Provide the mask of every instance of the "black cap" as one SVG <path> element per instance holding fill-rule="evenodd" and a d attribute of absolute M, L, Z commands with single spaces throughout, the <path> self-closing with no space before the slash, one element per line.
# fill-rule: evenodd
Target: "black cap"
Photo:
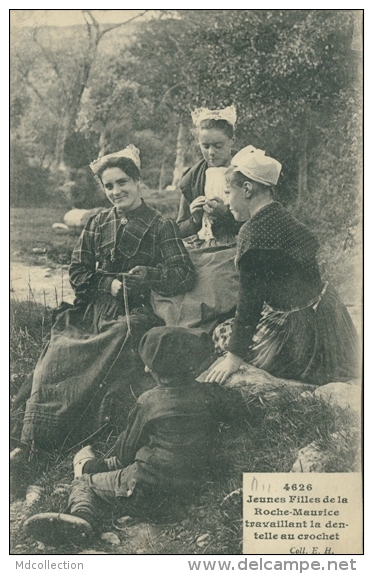
<path fill-rule="evenodd" d="M 139 347 L 139 353 L 141 358 L 146 366 L 160 376 L 170 376 L 192 372 L 213 354 L 213 343 L 211 337 L 208 333 L 194 329 L 164 326 L 152 328 L 142 337 Z"/>

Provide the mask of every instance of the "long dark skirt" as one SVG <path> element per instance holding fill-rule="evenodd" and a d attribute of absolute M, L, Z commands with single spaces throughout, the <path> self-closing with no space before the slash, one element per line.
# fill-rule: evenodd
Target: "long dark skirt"
<path fill-rule="evenodd" d="M 59 314 L 52 328 L 50 341 L 42 353 L 34 371 L 30 398 L 27 402 L 23 422 L 21 441 L 42 448 L 68 447 L 84 440 L 102 429 L 114 428 L 119 431 L 124 428 L 128 412 L 141 392 L 150 388 L 155 384 L 151 377 L 144 373 L 144 366 L 136 351 L 142 335 L 152 327 L 161 324 L 149 306 L 133 309 L 130 314 L 130 335 L 123 309 L 110 295 L 102 294 L 99 299 L 86 305 L 71 306 Z"/>
<path fill-rule="evenodd" d="M 360 376 L 360 356 L 358 336 L 347 309 L 333 289 L 329 287 L 317 305 L 310 305 L 302 309 L 287 311 L 277 311 L 264 303 L 261 317 L 252 341 L 248 341 L 248 362 L 258 368 L 262 369 L 279 378 L 292 379 L 320 385 L 335 381 L 343 382 Z M 223 353 L 228 350 L 230 334 L 233 320 L 228 324 L 218 326 L 213 337 L 218 352 Z"/>

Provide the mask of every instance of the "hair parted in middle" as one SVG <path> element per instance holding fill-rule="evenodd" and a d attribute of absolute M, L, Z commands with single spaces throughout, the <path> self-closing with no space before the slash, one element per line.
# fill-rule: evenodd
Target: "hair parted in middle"
<path fill-rule="evenodd" d="M 237 115 L 235 106 L 232 105 L 225 108 L 212 110 L 205 108 L 197 108 L 191 112 L 192 120 L 195 127 L 195 134 L 200 129 L 217 129 L 223 132 L 228 138 L 234 139 L 236 120 L 237 122 Z"/>
<path fill-rule="evenodd" d="M 219 130 L 225 134 L 225 135 L 231 139 L 235 138 L 235 129 L 233 125 L 223 119 L 218 119 L 208 118 L 210 119 L 205 119 L 201 121 L 197 128 L 193 128 L 197 134 L 201 129 L 215 129 Z"/>
<path fill-rule="evenodd" d="M 126 175 L 130 177 L 135 181 L 140 181 L 140 172 L 139 168 L 135 165 L 134 161 L 129 158 L 121 157 L 111 157 L 102 163 L 97 170 L 95 175 L 101 180 L 101 177 L 104 172 L 105 171 L 110 168 L 118 168 L 122 170 Z"/>

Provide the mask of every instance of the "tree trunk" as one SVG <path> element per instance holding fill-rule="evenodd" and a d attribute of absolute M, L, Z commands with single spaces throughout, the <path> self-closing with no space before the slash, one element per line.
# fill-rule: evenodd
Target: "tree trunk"
<path fill-rule="evenodd" d="M 63 169 L 65 164 L 64 159 L 65 144 L 68 136 L 75 127 L 78 114 L 83 94 L 87 86 L 90 72 L 96 57 L 99 43 L 101 37 L 98 22 L 88 25 L 89 31 L 88 35 L 89 43 L 76 74 L 73 85 L 70 91 L 64 116 L 62 120 L 62 127 L 59 131 L 57 139 L 55 154 L 55 160 L 58 166 Z"/>
<path fill-rule="evenodd" d="M 299 147 L 300 151 L 298 159 L 298 203 L 304 203 L 308 198 L 308 158 L 307 154 L 308 142 L 308 129 L 307 124 L 305 124 L 301 134 L 300 143 Z"/>
<path fill-rule="evenodd" d="M 107 135 L 106 130 L 107 129 L 103 128 L 100 133 L 99 142 L 99 152 L 98 157 L 102 157 L 107 153 L 106 151 L 108 147 L 109 143 L 107 139 Z"/>
<path fill-rule="evenodd" d="M 55 158 L 60 167 L 64 168 L 64 155 L 66 140 L 69 134 L 75 128 L 76 122 L 84 92 L 87 86 L 91 70 L 96 58 L 99 43 L 104 34 L 115 28 L 126 24 L 126 22 L 120 24 L 107 27 L 105 30 L 101 30 L 99 24 L 94 18 L 89 10 L 83 10 L 83 13 L 89 14 L 89 19 L 85 18 L 88 29 L 88 44 L 75 77 L 74 83 L 70 92 L 63 122 L 63 128 L 57 139 Z"/>
<path fill-rule="evenodd" d="M 162 190 L 164 186 L 164 175 L 165 161 L 163 161 L 161 165 L 160 173 L 159 178 L 159 191 L 163 191 Z"/>
<path fill-rule="evenodd" d="M 69 134 L 69 124 L 70 126 L 69 118 L 65 116 L 61 120 L 59 125 L 58 130 L 54 152 L 54 163 L 57 167 L 63 171 L 67 170 L 66 169 L 64 158 L 65 146 L 67 138 Z"/>
<path fill-rule="evenodd" d="M 187 146 L 187 128 L 183 121 L 184 120 L 180 120 L 177 139 L 176 150 L 176 157 L 173 174 L 172 187 L 177 188 L 179 184 L 184 171 L 184 167 L 185 157 Z"/>

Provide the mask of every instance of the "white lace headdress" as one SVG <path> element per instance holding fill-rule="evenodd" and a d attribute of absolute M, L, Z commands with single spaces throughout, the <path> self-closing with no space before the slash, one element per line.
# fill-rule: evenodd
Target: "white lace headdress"
<path fill-rule="evenodd" d="M 90 163 L 90 167 L 93 173 L 96 175 L 98 170 L 103 164 L 107 162 L 108 159 L 122 157 L 130 159 L 134 162 L 139 170 L 141 165 L 140 158 L 140 152 L 138 148 L 132 144 L 130 144 L 125 148 L 117 152 L 100 157 Z"/>
<path fill-rule="evenodd" d="M 198 127 L 203 120 L 211 119 L 218 120 L 224 120 L 233 126 L 235 126 L 237 119 L 236 109 L 234 105 L 218 110 L 210 110 L 207 108 L 198 108 L 191 112 L 192 119 L 194 126 Z"/>

